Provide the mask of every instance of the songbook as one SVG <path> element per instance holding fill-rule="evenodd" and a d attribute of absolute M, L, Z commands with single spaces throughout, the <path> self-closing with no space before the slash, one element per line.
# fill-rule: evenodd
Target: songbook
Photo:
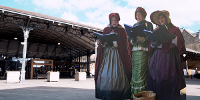
<path fill-rule="evenodd" d="M 145 24 L 144 22 L 144 24 L 136 25 L 134 27 L 130 25 L 124 24 L 125 29 L 129 38 L 130 39 L 134 39 L 135 41 L 137 36 L 143 37 L 146 37 L 146 35 L 144 31 L 144 28 L 145 30 L 147 26 Z"/>
<path fill-rule="evenodd" d="M 162 44 L 163 43 L 169 39 L 165 37 L 165 36 L 168 32 L 169 34 L 168 29 L 166 25 L 161 25 L 163 26 L 159 26 L 159 28 L 153 31 L 145 30 L 144 31 L 149 38 L 152 42 L 155 41 L 157 41 Z"/>
<path fill-rule="evenodd" d="M 118 41 L 119 39 L 116 33 L 114 32 L 112 32 L 108 34 L 104 34 L 104 35 L 96 32 L 92 32 L 96 35 L 94 36 L 97 36 L 98 40 L 99 38 L 102 43 L 107 42 Z"/>
<path fill-rule="evenodd" d="M 124 25 L 125 29 L 129 40 L 134 39 L 132 40 L 136 40 L 136 37 L 133 37 L 132 33 L 133 27 L 133 26 L 125 24 Z"/>

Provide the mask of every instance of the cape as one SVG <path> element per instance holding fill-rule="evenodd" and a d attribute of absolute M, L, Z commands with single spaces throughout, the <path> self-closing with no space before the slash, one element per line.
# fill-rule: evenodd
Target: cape
<path fill-rule="evenodd" d="M 129 45 L 127 35 L 125 29 L 120 25 L 118 25 L 117 32 L 116 32 L 118 36 L 119 40 L 117 42 L 119 55 L 121 59 L 124 69 L 124 70 L 129 81 L 130 83 L 132 72 L 132 68 L 131 57 Z M 104 54 L 103 56 L 103 46 L 102 48 L 101 44 L 100 42 L 97 50 L 97 54 L 95 66 L 95 84 L 97 83 L 98 75 L 99 71 L 101 67 L 101 65 L 103 58 Z M 109 34 L 111 30 L 111 28 L 112 27 L 108 26 L 104 28 L 103 33 L 104 34 Z"/>

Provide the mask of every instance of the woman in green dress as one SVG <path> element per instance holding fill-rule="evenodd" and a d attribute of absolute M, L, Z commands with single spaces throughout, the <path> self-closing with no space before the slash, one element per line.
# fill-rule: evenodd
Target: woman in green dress
<path fill-rule="evenodd" d="M 137 35 L 136 40 L 131 40 L 132 48 L 131 47 L 132 53 L 132 73 L 131 88 L 132 96 L 136 93 L 146 90 L 147 83 L 148 61 L 148 37 L 142 37 L 138 36 Z M 145 18 L 147 14 L 145 10 L 141 7 L 138 7 L 135 12 L 135 18 L 137 21 L 138 22 L 134 24 L 133 27 L 137 25 L 146 24 L 146 29 L 152 31 L 153 29 L 152 23 L 149 22 L 145 20 Z"/>

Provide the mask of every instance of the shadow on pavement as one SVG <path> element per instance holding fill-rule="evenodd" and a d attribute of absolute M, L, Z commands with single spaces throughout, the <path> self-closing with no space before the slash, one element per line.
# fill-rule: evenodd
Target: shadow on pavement
<path fill-rule="evenodd" d="M 195 96 L 187 95 L 186 98 L 186 100 L 200 100 L 200 96 Z"/>
<path fill-rule="evenodd" d="M 37 87 L 30 87 L 26 88 L 10 89 L 0 90 L 0 100 L 98 100 L 95 97 L 95 93 L 94 89 L 82 89 L 78 88 L 58 87 L 52 87 L 41 86 Z"/>

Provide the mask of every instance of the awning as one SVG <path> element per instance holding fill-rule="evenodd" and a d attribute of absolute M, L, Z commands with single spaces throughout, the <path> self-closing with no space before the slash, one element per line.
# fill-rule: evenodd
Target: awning
<path fill-rule="evenodd" d="M 75 58 L 79 56 L 84 56 L 88 54 L 89 53 L 94 53 L 95 47 L 95 40 L 94 36 L 93 31 L 97 32 L 102 33 L 102 29 L 91 26 L 62 19 L 42 14 L 23 10 L 8 7 L 2 6 L 0 4 L 0 56 L 7 57 L 22 57 L 23 51 L 23 46 L 20 42 L 24 42 L 24 35 L 21 27 L 33 28 L 34 29 L 30 31 L 28 40 L 27 49 L 27 58 L 39 58 L 48 59 L 63 58 L 61 59 Z"/>

